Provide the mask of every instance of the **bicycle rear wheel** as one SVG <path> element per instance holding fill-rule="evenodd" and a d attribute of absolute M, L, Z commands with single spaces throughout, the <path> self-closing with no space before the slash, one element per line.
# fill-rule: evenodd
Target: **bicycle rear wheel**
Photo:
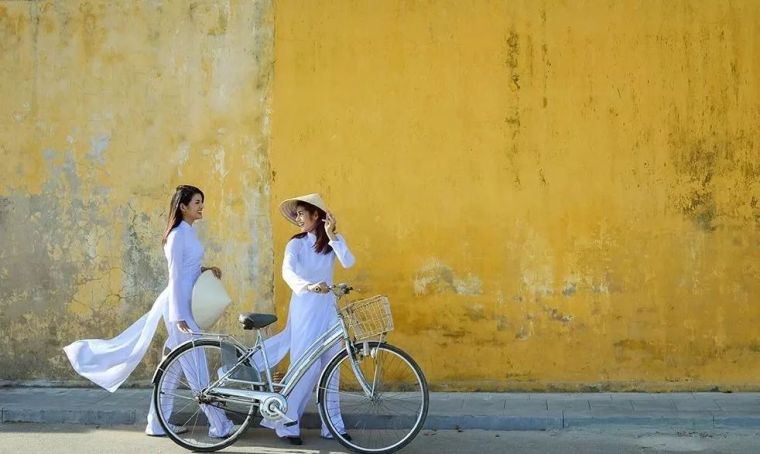
<path fill-rule="evenodd" d="M 320 380 L 318 394 L 318 406 L 321 418 L 335 438 L 346 447 L 360 453 L 388 454 L 402 448 L 414 439 L 423 426 L 428 411 L 429 399 L 427 382 L 420 368 L 408 354 L 393 345 L 377 342 L 357 343 L 354 355 L 363 374 L 373 393 L 369 396 L 364 392 L 351 365 L 351 359 L 345 350 L 335 357 L 324 371 Z"/>
<path fill-rule="evenodd" d="M 216 451 L 232 444 L 249 426 L 257 413 L 256 405 L 250 402 L 237 402 L 219 398 L 209 399 L 201 397 L 201 391 L 231 368 L 244 352 L 233 344 L 213 339 L 202 339 L 181 345 L 160 364 L 154 381 L 153 402 L 161 425 L 172 440 L 186 449 L 204 452 Z M 256 377 L 248 377 L 252 381 L 258 381 L 258 373 L 253 369 Z M 255 385 L 246 385 L 253 390 Z"/>

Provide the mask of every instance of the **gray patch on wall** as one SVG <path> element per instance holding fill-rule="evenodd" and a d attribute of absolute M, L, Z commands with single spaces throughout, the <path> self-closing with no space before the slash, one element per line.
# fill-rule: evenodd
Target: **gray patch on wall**
<path fill-rule="evenodd" d="M 124 258 L 125 268 L 121 270 L 122 276 L 135 276 L 132 281 L 122 280 L 121 288 L 112 288 L 113 256 L 102 252 L 98 245 L 121 241 L 113 236 L 113 227 L 120 219 L 102 208 L 111 206 L 108 189 L 98 188 L 83 196 L 73 157 L 68 153 L 61 155 L 49 150 L 45 154 L 50 176 L 41 194 L 13 193 L 2 196 L 0 223 L 3 233 L 0 237 L 0 312 L 0 339 L 4 348 L 0 350 L 0 366 L 7 380 L 64 377 L 73 378 L 73 373 L 62 356 L 61 347 L 74 340 L 71 336 L 96 337 L 110 337 L 144 313 L 148 303 L 157 297 L 156 289 L 165 276 L 165 271 L 159 272 L 154 264 L 161 259 L 160 247 L 147 247 L 140 242 L 127 246 L 128 254 Z M 98 297 L 77 296 L 79 290 L 87 284 L 102 289 L 102 293 L 119 299 L 119 307 Z M 76 302 L 87 307 L 87 314 L 79 315 L 68 312 L 66 308 L 76 297 L 89 299 Z M 115 245 L 105 249 L 121 255 L 122 248 Z"/>

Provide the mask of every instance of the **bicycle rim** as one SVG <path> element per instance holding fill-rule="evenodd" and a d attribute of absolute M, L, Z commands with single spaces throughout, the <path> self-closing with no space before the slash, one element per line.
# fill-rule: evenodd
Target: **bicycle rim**
<path fill-rule="evenodd" d="M 198 393 L 221 376 L 234 364 L 229 357 L 226 349 L 224 354 L 221 341 L 202 340 L 181 347 L 170 355 L 159 368 L 163 370 L 153 390 L 154 404 L 161 424 L 169 437 L 178 444 L 186 449 L 205 452 L 219 450 L 233 443 L 247 428 L 256 413 L 255 404 L 248 402 L 243 403 L 219 399 L 202 401 Z M 229 344 L 224 344 L 235 351 L 242 353 L 239 349 Z"/>
<path fill-rule="evenodd" d="M 320 383 L 319 398 L 320 415 L 333 435 L 342 444 L 352 450 L 363 453 L 390 453 L 402 448 L 414 438 L 423 426 L 427 414 L 429 402 L 427 384 L 423 373 L 411 357 L 401 350 L 390 345 L 370 342 L 366 351 L 359 349 L 356 355 L 360 368 L 368 383 L 374 390 L 374 397 L 366 396 L 352 368 L 348 354 L 344 352 L 335 358 L 328 367 Z M 343 437 L 346 432 L 351 437 L 350 441 Z"/>

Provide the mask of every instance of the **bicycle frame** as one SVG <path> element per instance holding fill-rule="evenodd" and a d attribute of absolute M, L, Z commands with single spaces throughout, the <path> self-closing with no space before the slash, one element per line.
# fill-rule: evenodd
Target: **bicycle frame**
<path fill-rule="evenodd" d="M 354 452 L 388 454 L 409 444 L 423 427 L 429 406 L 428 387 L 422 370 L 410 355 L 398 347 L 385 343 L 386 337 L 394 328 L 387 296 L 379 295 L 354 301 L 340 308 L 339 299 L 352 289 L 345 284 L 327 287 L 338 297 L 331 300 L 336 314 L 329 329 L 317 336 L 298 358 L 291 357 L 290 368 L 281 380 L 274 381 L 270 368 L 278 362 L 288 346 L 287 333 L 268 341 L 271 348 L 267 349 L 261 327 L 277 318 L 260 314 L 242 314 L 240 320 L 246 328 L 256 327 L 252 345 L 246 345 L 229 334 L 194 333 L 189 340 L 176 348 L 164 359 L 154 375 L 153 402 L 160 424 L 170 438 L 181 446 L 191 450 L 212 451 L 230 446 L 260 415 L 268 428 L 276 422 L 278 428 L 298 425 L 300 417 L 292 398 L 309 392 L 303 386 L 319 375 L 316 390 L 317 406 L 323 425 L 335 439 Z M 324 285 L 313 290 L 325 294 Z M 277 357 L 269 357 L 276 350 Z"/>
<path fill-rule="evenodd" d="M 343 341 L 350 358 L 351 366 L 361 387 L 368 397 L 373 397 L 376 383 L 369 384 L 360 369 L 357 361 L 352 353 L 353 347 L 345 321 L 338 308 L 338 301 L 341 295 L 336 295 L 335 306 L 338 319 L 332 327 L 313 342 L 301 356 L 295 360 L 281 382 L 276 383 L 272 380 L 269 362 L 264 344 L 264 339 L 259 330 L 256 331 L 256 341 L 253 347 L 248 348 L 232 336 L 223 334 L 211 334 L 197 333 L 206 339 L 210 337 L 224 338 L 241 350 L 246 351 L 231 368 L 206 388 L 203 393 L 213 395 L 216 389 L 223 393 L 248 400 L 261 401 L 278 395 L 287 399 L 297 384 L 316 361 L 338 343 Z M 265 380 L 256 382 L 230 378 L 247 360 L 256 365 L 259 370 L 259 363 L 254 356 L 261 351 Z M 222 388 L 226 383 L 232 383 L 265 387 L 268 391 L 236 390 Z M 187 342 L 195 342 L 201 339 L 195 339 Z M 276 392 L 276 387 L 281 389 Z"/>

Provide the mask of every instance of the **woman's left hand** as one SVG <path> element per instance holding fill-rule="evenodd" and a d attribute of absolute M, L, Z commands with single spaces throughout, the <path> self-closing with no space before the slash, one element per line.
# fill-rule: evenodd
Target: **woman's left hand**
<path fill-rule="evenodd" d="M 187 334 L 192 334 L 192 330 L 189 326 L 185 320 L 181 320 L 177 322 L 177 329 L 181 332 Z"/>
<path fill-rule="evenodd" d="M 219 279 L 221 279 L 222 275 L 221 269 L 215 266 L 210 266 L 212 267 L 202 267 L 202 272 L 204 272 L 208 270 L 211 270 L 215 276 Z"/>
<path fill-rule="evenodd" d="M 333 240 L 337 231 L 337 221 L 335 217 L 331 212 L 327 211 L 326 213 L 325 226 L 326 233 L 327 233 L 331 240 Z"/>

